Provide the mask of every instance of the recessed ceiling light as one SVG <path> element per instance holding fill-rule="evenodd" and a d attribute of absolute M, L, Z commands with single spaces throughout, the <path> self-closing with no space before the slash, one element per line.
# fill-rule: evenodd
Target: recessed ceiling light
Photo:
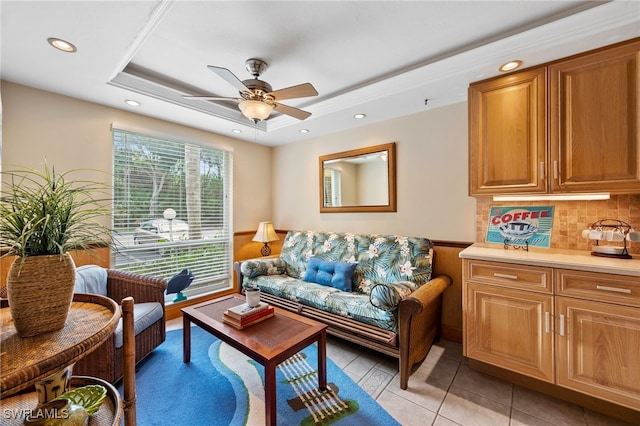
<path fill-rule="evenodd" d="M 355 114 L 354 117 L 356 119 L 362 119 L 366 117 L 366 114 L 362 113 L 357 113 L 359 114 Z"/>
<path fill-rule="evenodd" d="M 302 133 L 309 133 L 309 129 L 300 129 L 299 132 Z"/>
<path fill-rule="evenodd" d="M 522 61 L 520 60 L 514 60 L 506 63 L 501 66 L 500 65 L 499 71 L 504 72 L 512 71 L 513 70 L 518 68 L 522 65 Z"/>
<path fill-rule="evenodd" d="M 124 101 L 127 105 L 134 106 L 141 106 L 141 103 L 138 101 L 130 99 L 128 99 Z"/>
<path fill-rule="evenodd" d="M 77 48 L 71 43 L 62 39 L 56 38 L 48 38 L 47 40 L 50 45 L 59 50 L 66 52 L 72 53 L 77 51 Z"/>
<path fill-rule="evenodd" d="M 238 129 L 232 129 L 232 133 L 238 134 L 242 133 L 242 130 Z"/>

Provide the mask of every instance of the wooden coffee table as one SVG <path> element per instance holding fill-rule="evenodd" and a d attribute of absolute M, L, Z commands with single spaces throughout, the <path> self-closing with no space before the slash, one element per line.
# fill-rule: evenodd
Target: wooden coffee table
<path fill-rule="evenodd" d="M 228 308 L 244 303 L 244 296 L 234 295 L 181 309 L 183 316 L 183 363 L 190 363 L 191 347 L 191 332 L 190 327 L 192 322 L 262 365 L 265 372 L 265 395 L 266 425 L 276 425 L 276 369 L 278 365 L 311 344 L 317 341 L 318 353 L 318 383 L 321 390 L 327 390 L 326 365 L 326 325 L 290 312 L 275 308 L 275 315 L 271 318 L 241 330 L 225 324 L 222 322 L 223 312 Z"/>

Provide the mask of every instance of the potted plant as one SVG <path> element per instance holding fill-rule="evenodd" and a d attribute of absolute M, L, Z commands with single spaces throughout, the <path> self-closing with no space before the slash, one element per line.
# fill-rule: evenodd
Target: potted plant
<path fill-rule="evenodd" d="M 45 164 L 44 171 L 27 168 L 0 172 L 2 179 L 2 189 L 0 199 L 0 246 L 7 252 L 3 255 L 16 255 L 7 275 L 7 292 L 11 314 L 18 334 L 23 338 L 61 329 L 64 325 L 72 301 L 75 282 L 75 265 L 68 251 L 110 244 L 110 231 L 97 220 L 109 214 L 107 186 L 98 182 L 69 179 L 69 175 L 77 170 L 56 174 L 54 169 Z"/>

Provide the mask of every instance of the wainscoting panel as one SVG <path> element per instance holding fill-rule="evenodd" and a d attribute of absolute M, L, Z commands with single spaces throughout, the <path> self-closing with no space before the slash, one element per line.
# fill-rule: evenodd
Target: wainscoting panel
<path fill-rule="evenodd" d="M 433 276 L 444 274 L 452 278 L 452 285 L 443 293 L 442 322 L 441 338 L 457 342 L 462 344 L 462 260 L 458 254 L 472 243 L 438 241 L 434 240 L 435 250 L 435 267 L 433 272 Z"/>

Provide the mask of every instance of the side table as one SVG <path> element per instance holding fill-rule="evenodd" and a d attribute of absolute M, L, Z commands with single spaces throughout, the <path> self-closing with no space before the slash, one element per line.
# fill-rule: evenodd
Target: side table
<path fill-rule="evenodd" d="M 65 325 L 62 329 L 34 337 L 22 338 L 17 335 L 6 301 L 4 299 L 0 308 L 0 345 L 2 353 L 0 364 L 0 384 L 3 412 L 15 414 L 11 417 L 27 416 L 28 410 L 23 408 L 24 400 L 30 396 L 24 393 L 10 397 L 27 389 L 46 377 L 75 362 L 96 348 L 114 333 L 121 315 L 121 310 L 117 303 L 111 299 L 103 296 L 90 294 L 75 294 Z M 99 421 L 98 424 L 119 424 L 123 409 L 119 395 L 113 395 L 112 388 L 108 388 L 114 411 L 111 416 L 101 416 L 107 421 Z M 133 339 L 133 319 L 124 317 L 124 345 L 130 346 Z M 132 400 L 124 407 L 133 409 L 133 424 L 135 424 L 135 376 L 132 387 L 129 380 L 129 389 L 133 389 L 134 394 L 128 397 Z M 74 379 L 78 385 L 98 380 L 90 378 Z M 131 307 L 127 316 L 132 315 L 133 300 L 128 297 L 126 305 Z M 134 371 L 130 365 L 129 371 Z"/>

